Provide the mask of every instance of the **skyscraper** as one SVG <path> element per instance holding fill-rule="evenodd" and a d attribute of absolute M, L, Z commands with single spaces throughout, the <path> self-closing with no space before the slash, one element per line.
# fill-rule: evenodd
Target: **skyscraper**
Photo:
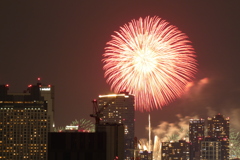
<path fill-rule="evenodd" d="M 217 115 L 216 115 L 212 118 L 209 117 L 208 120 L 208 136 L 211 138 L 217 138 L 217 140 L 221 142 L 221 159 L 224 160 L 228 160 L 229 158 L 229 127 L 230 123 L 229 121 L 229 117 L 225 118 L 224 117 L 223 115 L 219 114 Z"/>
<path fill-rule="evenodd" d="M 200 156 L 200 143 L 204 138 L 205 124 L 205 120 L 203 119 L 190 119 L 189 122 L 189 141 L 191 144 L 191 150 L 190 148 L 191 152 L 190 159 L 193 160 L 198 160 Z"/>
<path fill-rule="evenodd" d="M 135 117 L 134 110 L 134 96 L 126 92 L 122 92 L 118 94 L 99 95 L 99 108 L 102 108 L 102 115 L 103 113 L 102 119 L 99 124 L 105 124 L 109 123 L 115 124 L 113 123 L 123 124 L 124 126 L 124 130 L 125 148 L 124 146 L 125 152 L 125 159 L 129 159 L 133 157 L 134 143 L 134 115 Z"/>
<path fill-rule="evenodd" d="M 46 87 L 42 87 L 38 81 L 37 85 L 29 85 L 27 90 L 23 93 L 8 93 L 8 85 L 1 85 L 0 88 L 0 146 L 1 150 L 0 155 L 0 159 L 23 160 L 23 159 L 42 160 L 47 160 L 47 144 L 48 132 L 52 130 L 53 118 L 53 97 L 47 98 L 41 95 L 42 91 L 44 96 L 44 94 L 53 93 L 51 86 Z"/>

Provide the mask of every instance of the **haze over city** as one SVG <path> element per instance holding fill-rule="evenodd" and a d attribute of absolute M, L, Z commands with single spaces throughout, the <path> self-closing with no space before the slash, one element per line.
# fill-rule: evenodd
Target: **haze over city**
<path fill-rule="evenodd" d="M 111 35 L 123 25 L 136 18 L 150 16 L 158 16 L 175 26 L 189 37 L 196 52 L 198 64 L 198 71 L 193 82 L 189 84 L 186 94 L 161 109 L 148 112 L 135 111 L 135 135 L 139 138 L 148 138 L 148 116 L 150 112 L 153 133 L 158 134 L 161 130 L 160 126 L 174 126 L 179 128 L 183 126 L 187 120 L 194 117 L 203 118 L 211 117 L 219 113 L 230 118 L 231 126 L 239 131 L 240 127 L 237 125 L 239 121 L 240 106 L 240 77 L 238 73 L 239 67 L 240 50 L 238 45 L 240 34 L 240 18 L 239 1 L 227 1 L 183 1 L 179 2 L 167 1 L 120 1 L 60 2 L 20 1 L 12 2 L 4 1 L 0 2 L 0 15 L 1 19 L 0 34 L 0 48 L 1 58 L 0 69 L 1 73 L 0 78 L 1 84 L 10 84 L 10 92 L 20 92 L 26 89 L 29 84 L 35 84 L 39 76 L 43 84 L 50 84 L 55 86 L 55 126 L 63 126 L 69 124 L 73 120 L 82 118 L 94 120 L 89 116 L 92 112 L 92 100 L 103 94 L 113 93 L 106 81 L 103 70 L 102 55 L 107 42 L 111 39 Z"/>

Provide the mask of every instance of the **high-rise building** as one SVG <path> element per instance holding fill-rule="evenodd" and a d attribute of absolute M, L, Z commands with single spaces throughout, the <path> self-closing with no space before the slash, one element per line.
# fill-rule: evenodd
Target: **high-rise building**
<path fill-rule="evenodd" d="M 217 138 L 217 140 L 221 142 L 221 159 L 224 160 L 228 160 L 229 158 L 229 127 L 230 123 L 229 121 L 229 117 L 225 118 L 224 117 L 223 115 L 219 114 L 211 118 L 209 116 L 208 121 L 208 136 L 211 138 Z"/>
<path fill-rule="evenodd" d="M 103 116 L 101 120 L 100 119 L 100 124 L 114 123 L 123 124 L 124 126 L 124 151 L 124 159 L 131 159 L 134 155 L 134 122 L 135 118 L 134 109 L 134 96 L 126 92 L 122 92 L 118 94 L 99 95 L 99 107 L 102 111 Z"/>
<path fill-rule="evenodd" d="M 162 150 L 161 154 L 162 160 L 189 160 L 190 158 L 190 143 L 189 143 L 184 140 L 179 140 L 179 142 L 162 142 Z"/>
<path fill-rule="evenodd" d="M 190 119 L 189 122 L 189 142 L 191 143 L 190 152 L 190 159 L 193 160 L 199 160 L 200 156 L 200 142 L 204 139 L 205 125 L 205 120 L 203 119 Z"/>
<path fill-rule="evenodd" d="M 53 120 L 53 96 L 48 98 L 44 96 L 49 94 L 53 95 L 53 91 L 51 86 L 46 87 L 42 87 L 40 82 L 35 85 L 29 85 L 27 90 L 23 93 L 8 93 L 8 85 L 1 85 L 0 88 L 0 151 L 0 159 L 19 160 L 27 159 L 38 160 L 47 160 L 47 144 L 48 132 L 52 130 Z"/>

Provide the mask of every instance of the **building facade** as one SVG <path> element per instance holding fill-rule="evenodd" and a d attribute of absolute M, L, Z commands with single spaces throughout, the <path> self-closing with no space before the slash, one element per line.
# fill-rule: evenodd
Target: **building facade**
<path fill-rule="evenodd" d="M 153 160 L 153 151 L 139 151 L 139 159 L 142 160 Z"/>
<path fill-rule="evenodd" d="M 200 158 L 200 146 L 201 142 L 204 138 L 205 128 L 205 120 L 203 119 L 190 119 L 189 122 L 189 141 L 191 145 L 190 150 L 190 159 L 193 160 L 199 160 Z"/>
<path fill-rule="evenodd" d="M 23 93 L 8 93 L 8 85 L 0 85 L 0 151 L 0 159 L 17 160 L 29 159 L 36 160 L 47 160 L 47 146 L 48 132 L 52 130 L 53 118 L 52 119 L 53 113 L 52 106 L 49 105 L 49 100 L 51 101 L 50 104 L 53 104 L 53 98 L 48 100 L 43 96 L 41 94 L 41 83 L 37 83 L 37 85 L 29 85 L 27 90 Z M 53 92 L 50 86 L 48 92 Z"/>
<path fill-rule="evenodd" d="M 222 160 L 221 153 L 221 142 L 216 139 L 218 138 L 205 138 L 205 140 L 201 141 L 201 155 L 200 160 Z"/>
<path fill-rule="evenodd" d="M 134 96 L 129 94 L 126 92 L 122 92 L 118 94 L 99 95 L 99 108 L 102 109 L 102 113 L 103 115 L 100 121 L 100 124 L 105 124 L 110 123 L 108 124 L 114 123 L 123 124 L 124 126 L 124 150 L 125 148 L 124 155 L 125 159 L 130 159 L 134 157 L 134 125 L 135 120 L 134 107 Z"/>
<path fill-rule="evenodd" d="M 161 153 L 162 160 L 189 160 L 190 158 L 190 143 L 185 141 L 186 140 L 179 140 L 179 142 L 162 142 L 162 146 Z"/>
<path fill-rule="evenodd" d="M 209 116 L 208 121 L 208 137 L 213 138 L 217 138 L 217 140 L 221 142 L 221 159 L 224 160 L 229 160 L 229 137 L 230 121 L 229 117 L 225 118 L 223 115 L 219 114 L 211 118 Z"/>

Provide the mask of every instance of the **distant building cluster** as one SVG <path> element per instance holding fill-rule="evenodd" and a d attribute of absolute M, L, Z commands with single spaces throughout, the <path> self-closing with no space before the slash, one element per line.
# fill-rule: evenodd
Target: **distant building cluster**
<path fill-rule="evenodd" d="M 100 95 L 97 100 L 93 100 L 93 113 L 91 117 L 95 118 L 95 129 L 92 130 L 93 125 L 85 120 L 75 121 L 70 125 L 60 129 L 54 128 L 54 87 L 50 85 L 42 85 L 39 80 L 36 85 L 29 85 L 26 91 L 22 93 L 8 93 L 9 85 L 0 85 L 0 159 L 15 160 L 31 159 L 32 160 L 229 160 L 229 119 L 220 114 L 211 118 L 203 119 L 189 119 L 189 141 L 184 140 L 164 142 L 159 143 L 157 155 L 154 150 L 138 149 L 138 141 L 134 134 L 135 129 L 134 100 L 134 96 L 124 91 L 117 94 Z"/>
<path fill-rule="evenodd" d="M 212 118 L 208 118 L 207 125 L 207 134 L 205 135 L 205 119 L 190 119 L 189 124 L 189 143 L 184 140 L 179 140 L 179 142 L 162 142 L 162 149 L 161 156 L 162 160 L 176 159 L 193 160 L 229 160 L 229 118 L 226 118 L 222 115 L 218 114 Z"/>
<path fill-rule="evenodd" d="M 225 118 L 223 115 L 219 114 L 211 118 L 209 117 L 206 123 L 205 119 L 189 119 L 189 131 L 188 133 L 189 141 L 184 140 L 186 139 L 175 141 L 161 142 L 157 140 L 158 143 L 154 144 L 154 149 L 150 150 L 154 153 L 148 155 L 148 160 L 152 159 L 157 160 L 216 160 L 230 160 L 229 147 L 230 149 L 229 142 L 229 136 L 230 126 L 229 117 Z M 136 158 L 141 160 L 145 158 L 146 160 L 146 151 L 143 157 L 142 150 L 140 151 Z M 140 147 L 141 150 L 143 149 L 143 147 Z M 147 147 L 145 150 L 149 150 Z"/>

